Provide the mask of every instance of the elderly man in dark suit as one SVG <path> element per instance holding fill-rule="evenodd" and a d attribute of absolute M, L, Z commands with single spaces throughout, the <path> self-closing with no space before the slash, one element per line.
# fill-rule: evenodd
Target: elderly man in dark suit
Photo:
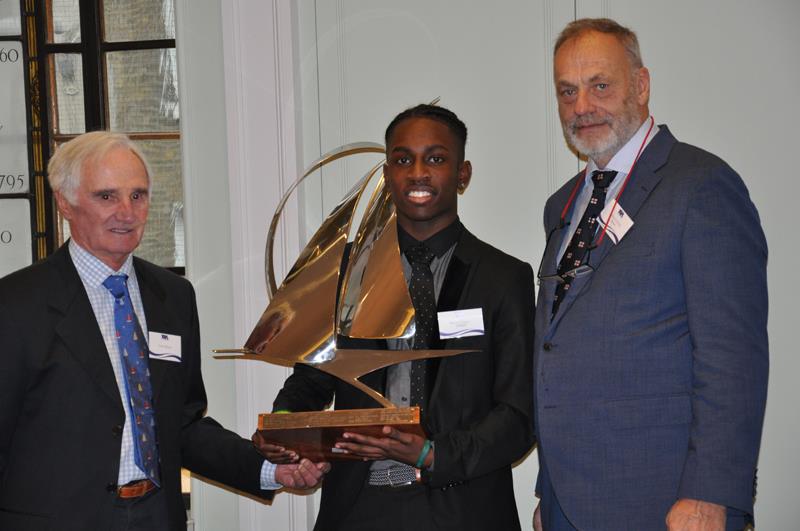
<path fill-rule="evenodd" d="M 569 24 L 555 43 L 554 74 L 560 116 L 569 145 L 588 159 L 587 167 L 548 199 L 543 216 L 547 243 L 541 265 L 534 366 L 536 421 L 540 468 L 537 490 L 542 497 L 534 522 L 548 531 L 580 530 L 740 530 L 752 519 L 755 476 L 766 396 L 768 365 L 767 322 L 766 243 L 755 208 L 740 177 L 725 162 L 711 154 L 677 140 L 665 125 L 656 125 L 648 110 L 650 77 L 641 60 L 636 34 L 608 19 L 582 19 Z"/>
<path fill-rule="evenodd" d="M 266 461 L 249 442 L 205 416 L 206 397 L 200 370 L 200 343 L 194 291 L 187 280 L 131 255 L 142 238 L 149 207 L 150 174 L 140 150 L 124 135 L 97 131 L 79 136 L 59 148 L 49 164 L 49 178 L 61 214 L 70 222 L 71 240 L 47 260 L 0 279 L 0 530 L 185 530 L 185 513 L 180 492 L 180 470 L 182 466 L 215 480 L 266 499 L 280 486 L 301 487 L 316 486 L 328 465 L 305 462 L 276 466 Z"/>
<path fill-rule="evenodd" d="M 457 198 L 470 182 L 472 165 L 463 158 L 467 129 L 451 110 L 422 104 L 398 115 L 386 129 L 387 161 L 383 170 L 397 211 L 399 243 L 416 317 L 417 330 L 412 342 L 400 340 L 353 344 L 348 348 L 442 348 L 474 351 L 459 355 L 425 362 L 409 362 L 368 374 L 362 380 L 401 406 L 420 405 L 427 439 L 384 427 L 384 439 L 350 434 L 350 442 L 337 444 L 341 449 L 364 457 L 366 461 L 336 462 L 324 483 L 316 530 L 367 530 L 398 531 L 520 529 L 512 482 L 511 467 L 532 445 L 531 365 L 533 340 L 533 275 L 530 266 L 478 240 L 458 221 Z M 379 405 L 359 390 L 311 367 L 299 364 L 274 401 L 275 410 L 305 411 L 322 409 L 334 399 L 336 409 L 371 408 Z M 442 340 L 436 315 L 453 310 L 472 311 L 481 335 Z"/>

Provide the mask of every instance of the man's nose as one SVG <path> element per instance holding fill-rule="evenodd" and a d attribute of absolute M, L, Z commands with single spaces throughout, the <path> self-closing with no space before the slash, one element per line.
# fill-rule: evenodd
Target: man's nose
<path fill-rule="evenodd" d="M 411 167 L 411 172 L 409 175 L 410 178 L 416 181 L 428 179 L 429 178 L 428 167 L 421 158 L 415 161 Z"/>
<path fill-rule="evenodd" d="M 131 198 L 123 198 L 119 203 L 116 210 L 116 215 L 119 219 L 124 220 L 128 220 L 134 217 L 134 207 L 133 202 Z"/>
<path fill-rule="evenodd" d="M 576 115 L 582 115 L 590 113 L 595 109 L 591 101 L 590 96 L 586 90 L 578 90 L 576 97 L 575 103 L 573 108 Z"/>

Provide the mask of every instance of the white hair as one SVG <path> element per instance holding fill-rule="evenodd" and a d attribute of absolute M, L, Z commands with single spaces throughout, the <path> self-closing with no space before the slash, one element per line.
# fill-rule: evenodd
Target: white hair
<path fill-rule="evenodd" d="M 100 160 L 111 150 L 117 148 L 129 149 L 142 163 L 146 171 L 149 188 L 151 184 L 151 173 L 150 168 L 143 154 L 137 145 L 126 134 L 103 131 L 95 131 L 78 136 L 58 147 L 48 163 L 48 179 L 52 190 L 62 195 L 69 203 L 74 205 L 77 197 L 77 191 L 80 185 L 86 165 L 95 163 Z"/>

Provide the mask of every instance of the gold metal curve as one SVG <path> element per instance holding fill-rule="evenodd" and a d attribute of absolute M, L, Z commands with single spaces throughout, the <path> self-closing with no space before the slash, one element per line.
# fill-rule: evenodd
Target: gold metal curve
<path fill-rule="evenodd" d="M 351 155 L 362 153 L 372 153 L 385 154 L 385 149 L 383 145 L 371 142 L 357 142 L 340 146 L 323 155 L 308 166 L 300 177 L 290 186 L 281 199 L 272 218 L 268 231 L 265 253 L 265 271 L 268 300 L 271 300 L 277 289 L 274 273 L 273 258 L 275 233 L 282 213 L 286 203 L 293 192 L 311 173 L 338 159 Z M 369 180 L 363 183 L 358 183 L 365 186 Z"/>

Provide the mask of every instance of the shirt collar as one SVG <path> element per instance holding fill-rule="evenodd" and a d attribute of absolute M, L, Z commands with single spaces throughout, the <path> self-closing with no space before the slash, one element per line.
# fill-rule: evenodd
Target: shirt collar
<path fill-rule="evenodd" d="M 459 239 L 463 229 L 463 226 L 457 217 L 456 220 L 448 226 L 424 241 L 420 242 L 408 233 L 399 225 L 397 226 L 398 232 L 398 242 L 401 253 L 405 253 L 406 250 L 423 242 L 438 258 L 444 255 Z"/>
<path fill-rule="evenodd" d="M 646 142 L 642 148 L 646 147 L 659 130 L 658 126 L 653 123 L 653 128 L 649 135 L 647 134 L 650 128 L 652 117 L 649 116 L 640 126 L 636 132 L 620 150 L 616 153 L 603 170 L 612 170 L 625 175 L 629 172 L 639 151 L 639 148 L 647 135 Z M 600 169 L 591 158 L 587 163 L 585 179 L 588 184 L 593 172 Z"/>
<path fill-rule="evenodd" d="M 122 266 L 116 271 L 114 270 L 88 251 L 75 242 L 75 240 L 70 239 L 68 248 L 72 260 L 82 279 L 88 284 L 94 286 L 102 286 L 103 282 L 111 275 L 118 275 L 125 274 L 130 278 L 133 272 L 132 259 L 132 254 L 129 254 Z"/>

